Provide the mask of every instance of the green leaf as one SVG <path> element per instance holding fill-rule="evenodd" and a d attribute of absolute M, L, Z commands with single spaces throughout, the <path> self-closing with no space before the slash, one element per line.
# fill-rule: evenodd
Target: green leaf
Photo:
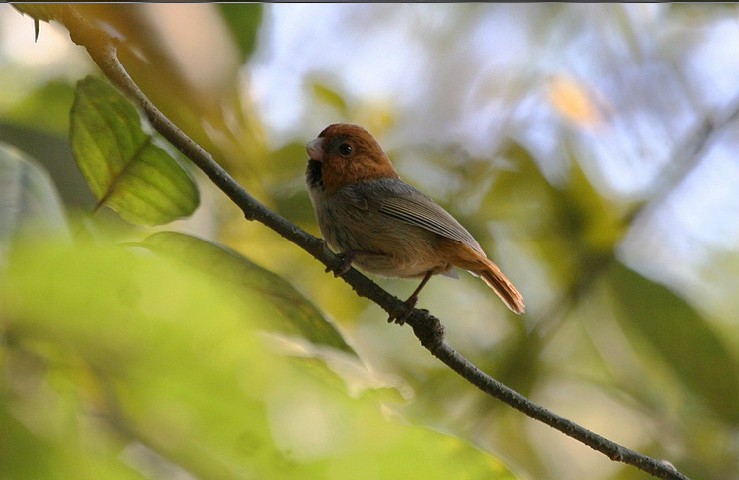
<path fill-rule="evenodd" d="M 160 232 L 147 238 L 143 245 L 194 266 L 219 279 L 228 281 L 240 291 L 246 290 L 257 293 L 272 304 L 279 311 L 279 316 L 269 316 L 256 319 L 264 329 L 306 339 L 315 344 L 328 346 L 356 355 L 332 322 L 326 319 L 317 308 L 288 282 L 277 275 L 255 264 L 246 258 L 229 249 L 188 235 L 171 232 Z"/>
<path fill-rule="evenodd" d="M 556 191 L 542 174 L 532 155 L 524 145 L 512 139 L 507 139 L 499 152 L 501 158 L 510 164 L 510 168 L 498 169 L 485 199 L 485 210 L 491 210 L 493 218 L 505 220 L 513 224 L 531 223 L 530 229 L 534 229 L 542 223 L 542 219 L 547 218 L 551 211 L 542 211 L 542 208 L 553 209 L 551 202 L 556 195 Z"/>
<path fill-rule="evenodd" d="M 526 232 L 518 242 L 519 246 L 529 248 L 553 274 L 557 285 L 563 285 L 577 293 L 579 282 L 586 281 L 589 273 L 597 271 L 604 262 L 610 261 L 614 246 L 624 233 L 621 208 L 601 195 L 584 172 L 576 158 L 571 158 L 568 176 L 556 184 L 552 184 L 543 174 L 529 150 L 521 143 L 508 139 L 501 149 L 500 156 L 510 164 L 511 168 L 498 171 L 485 199 L 485 207 L 482 211 L 496 219 L 506 220 L 509 224 Z"/>
<path fill-rule="evenodd" d="M 572 148 L 568 148 L 571 157 L 568 180 L 561 192 L 566 207 L 557 221 L 569 224 L 573 235 L 586 246 L 588 251 L 609 255 L 612 251 L 615 245 L 624 235 L 626 226 L 623 221 L 624 208 L 612 199 L 605 198 L 592 183 L 581 166 L 581 161 L 576 158 Z"/>
<path fill-rule="evenodd" d="M 277 355 L 262 343 L 255 320 L 272 312 L 260 293 L 242 289 L 178 263 L 142 250 L 102 244 L 74 245 L 44 238 L 15 250 L 6 273 L 0 276 L 0 320 L 2 368 L 0 374 L 0 446 L 12 445 L 12 454 L 38 468 L 15 464 L 16 478 L 45 472 L 53 465 L 53 478 L 125 478 L 128 467 L 148 478 L 162 477 L 156 470 L 179 473 L 170 476 L 221 479 L 277 478 L 283 479 L 336 478 L 515 479 L 501 462 L 457 438 L 386 419 L 372 395 L 355 396 L 300 367 L 302 358 Z"/>
<path fill-rule="evenodd" d="M 640 341 L 646 341 L 685 386 L 719 417 L 736 424 L 739 420 L 739 367 L 734 356 L 701 316 L 684 300 L 665 287 L 655 283 L 618 263 L 609 271 L 608 282 L 622 311 L 617 317 L 625 331 Z"/>
<path fill-rule="evenodd" d="M 42 438 L 17 419 L 6 409 L 7 405 L 0 402 L 0 463 L 3 467 L 2 480 L 24 480 L 29 479 L 66 480 L 70 478 L 84 478 L 90 476 L 100 480 L 122 480 L 133 479 L 142 480 L 147 478 L 116 459 L 117 451 L 100 452 L 94 457 L 84 455 L 88 452 L 81 451 L 69 442 L 57 441 Z"/>
<path fill-rule="evenodd" d="M 73 101 L 74 91 L 71 85 L 63 79 L 52 79 L 37 88 L 24 98 L 17 101 L 3 115 L 5 123 L 30 126 L 34 129 L 65 136 L 69 129 L 69 111 Z"/>
<path fill-rule="evenodd" d="M 259 30 L 262 22 L 263 12 L 263 5 L 257 4 L 239 4 L 219 3 L 217 5 L 222 17 L 228 26 L 239 48 L 242 62 L 250 58 L 256 47 Z"/>
<path fill-rule="evenodd" d="M 248 320 L 267 313 L 261 298 L 248 292 L 239 292 L 251 307 L 248 315 L 228 298 L 229 286 L 166 260 L 116 246 L 87 244 L 69 247 L 45 238 L 42 243 L 28 241 L 14 253 L 6 277 L 0 279 L 0 302 L 3 306 L 0 329 L 12 338 L 15 346 L 4 354 L 16 368 L 3 372 L 3 385 L 15 385 L 21 379 L 48 387 L 42 389 L 13 391 L 8 401 L 13 401 L 15 417 L 36 426 L 34 433 L 42 441 L 72 444 L 90 463 L 106 452 L 121 449 L 120 438 L 146 445 L 175 465 L 181 465 L 202 478 L 243 478 L 238 472 L 249 455 L 241 450 L 242 441 L 265 446 L 269 441 L 263 398 L 266 394 L 269 358 L 259 345 Z M 38 359 L 24 367 L 23 358 L 30 355 Z M 87 475 L 70 475 L 65 478 L 83 478 Z"/>
<path fill-rule="evenodd" d="M 55 189 L 47 172 L 32 158 L 10 146 L 0 143 L 0 265 L 14 240 L 29 229 L 40 227 L 65 231 L 66 227 L 66 219 Z"/>
<path fill-rule="evenodd" d="M 553 285 L 569 285 L 576 281 L 575 272 L 578 272 L 581 264 L 579 256 L 585 251 L 572 245 L 578 243 L 580 239 L 573 225 L 573 203 L 567 195 L 553 186 L 543 174 L 530 151 L 522 144 L 512 139 L 507 139 L 499 154 L 511 167 L 498 170 L 485 198 L 482 213 L 526 233 L 517 244 L 521 247 L 527 249 L 541 259 L 541 265 L 545 265 L 555 280 Z"/>
<path fill-rule="evenodd" d="M 138 112 L 126 98 L 104 81 L 88 76 L 78 83 L 71 115 L 71 142 L 76 161 L 100 205 L 108 206 L 130 222 L 138 224 L 151 225 L 163 224 L 191 214 L 199 204 L 199 193 L 191 176 L 163 149 L 156 145 L 155 138 L 144 132 Z"/>

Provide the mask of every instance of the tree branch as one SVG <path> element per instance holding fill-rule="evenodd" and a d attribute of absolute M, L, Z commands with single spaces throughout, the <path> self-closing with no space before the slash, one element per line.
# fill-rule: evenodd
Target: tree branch
<path fill-rule="evenodd" d="M 341 268 L 342 260 L 329 250 L 325 242 L 309 234 L 263 205 L 245 190 L 213 159 L 211 155 L 191 139 L 161 113 L 137 86 L 118 59 L 116 42 L 106 32 L 91 25 L 72 8 L 64 8 L 59 19 L 67 28 L 73 41 L 87 49 L 88 53 L 106 76 L 139 105 L 154 128 L 202 170 L 216 186 L 228 196 L 243 212 L 247 219 L 258 221 L 300 247 L 329 268 L 335 270 Z M 629 464 L 658 478 L 674 480 L 689 480 L 668 462 L 648 457 L 618 444 L 540 406 L 486 374 L 452 348 L 444 339 L 444 331 L 441 322 L 425 310 L 413 309 L 405 320 L 421 343 L 429 352 L 469 382 L 491 396 L 602 453 L 612 460 Z M 361 296 L 371 300 L 392 316 L 397 317 L 405 313 L 407 308 L 403 301 L 388 293 L 355 269 L 351 269 L 341 277 Z"/>

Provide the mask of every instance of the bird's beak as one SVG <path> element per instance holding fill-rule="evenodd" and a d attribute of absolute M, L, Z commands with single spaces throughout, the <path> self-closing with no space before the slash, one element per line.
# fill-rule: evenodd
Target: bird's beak
<path fill-rule="evenodd" d="M 322 161 L 324 154 L 323 146 L 324 138 L 319 137 L 311 141 L 306 144 L 306 150 L 308 154 L 310 160 Z"/>

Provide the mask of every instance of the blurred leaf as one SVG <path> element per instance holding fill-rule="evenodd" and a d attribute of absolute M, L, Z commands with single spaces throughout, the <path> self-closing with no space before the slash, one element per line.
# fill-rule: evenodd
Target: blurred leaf
<path fill-rule="evenodd" d="M 22 13 L 30 16 L 37 20 L 48 21 L 59 18 L 60 12 L 66 7 L 62 5 L 46 4 L 20 3 L 22 4 L 13 4 L 13 7 Z"/>
<path fill-rule="evenodd" d="M 268 300 L 281 313 L 280 317 L 269 316 L 256 318 L 257 322 L 265 329 L 303 338 L 315 344 L 329 346 L 356 355 L 332 322 L 323 317 L 319 310 L 288 282 L 277 275 L 253 263 L 248 259 L 229 249 L 188 235 L 171 232 L 161 232 L 147 238 L 142 244 L 161 253 L 187 262 L 215 277 L 230 282 L 239 291 L 247 290 L 258 293 L 262 298 Z"/>
<path fill-rule="evenodd" d="M 69 129 L 69 111 L 73 101 L 74 90 L 67 82 L 61 79 L 56 79 L 45 83 L 35 90 L 28 96 L 18 101 L 8 110 L 3 113 L 4 123 L 12 123 L 22 125 L 31 126 L 35 129 L 53 133 L 66 135 Z"/>
<path fill-rule="evenodd" d="M 535 227 L 544 223 L 548 215 L 548 210 L 541 211 L 542 207 L 550 210 L 553 206 L 551 201 L 556 194 L 554 189 L 542 174 L 532 155 L 524 145 L 508 138 L 498 155 L 510 165 L 498 170 L 489 190 L 485 203 L 486 210 L 493 210 L 491 216 L 505 220 L 509 220 L 515 224 L 529 223 L 530 227 L 523 225 L 525 229 Z"/>
<path fill-rule="evenodd" d="M 310 87 L 313 94 L 318 100 L 336 109 L 339 114 L 346 116 L 348 113 L 348 106 L 346 101 L 342 94 L 320 81 L 315 80 L 310 83 Z"/>
<path fill-rule="evenodd" d="M 30 228 L 41 227 L 59 230 L 66 228 L 66 219 L 55 189 L 46 171 L 41 168 L 34 159 L 10 146 L 0 143 L 0 265 L 13 241 Z"/>
<path fill-rule="evenodd" d="M 385 419 L 371 396 L 357 399 L 294 364 L 301 360 L 277 355 L 262 346 L 251 322 L 270 312 L 260 293 L 242 289 L 140 250 L 100 244 L 70 245 L 48 239 L 26 243 L 14 252 L 7 273 L 0 277 L 0 329 L 7 340 L 0 345 L 5 367 L 0 371 L 0 418 L 2 443 L 13 443 L 13 454 L 37 466 L 38 470 L 20 469 L 18 474 L 44 472 L 46 465 L 53 465 L 58 478 L 123 478 L 127 465 L 143 472 L 147 459 L 140 450 L 149 451 L 160 471 L 176 468 L 198 478 L 238 479 L 247 478 L 342 478 L 515 479 L 503 463 L 456 438 Z M 146 475 L 150 478 L 172 478 L 163 473 Z M 245 316 L 243 301 L 251 307 Z"/>
<path fill-rule="evenodd" d="M 30 479 L 63 480 L 71 478 L 88 478 L 92 476 L 99 480 L 122 479 L 142 479 L 147 478 L 116 459 L 117 451 L 98 452 L 94 457 L 87 452 L 82 452 L 69 442 L 63 441 L 51 441 L 41 438 L 11 415 L 6 409 L 6 405 L 0 402 L 0 462 L 3 480 L 25 480 Z"/>
<path fill-rule="evenodd" d="M 554 275 L 553 285 L 569 285 L 575 281 L 579 265 L 578 255 L 581 250 L 572 246 L 579 238 L 577 231 L 580 227 L 573 224 L 582 220 L 573 216 L 572 200 L 560 189 L 554 187 L 542 173 L 530 151 L 523 145 L 509 138 L 498 155 L 511 166 L 498 170 L 487 194 L 484 200 L 484 211 L 496 220 L 514 226 L 525 234 L 518 242 L 521 246 L 529 248 Z"/>
<path fill-rule="evenodd" d="M 71 8 L 69 5 L 37 4 L 14 4 L 13 7 L 23 14 L 31 16 L 34 20 L 35 38 L 38 39 L 40 31 L 39 21 L 49 22 L 52 20 L 60 20 L 63 16 L 65 10 Z"/>
<path fill-rule="evenodd" d="M 696 396 L 701 399 L 719 417 L 734 424 L 739 423 L 739 366 L 736 359 L 699 314 L 684 300 L 665 287 L 649 280 L 617 262 L 609 272 L 608 282 L 622 311 L 617 317 L 623 328 L 635 338 L 646 341 L 673 371 L 678 379 Z"/>
<path fill-rule="evenodd" d="M 563 216 L 575 217 L 576 219 L 572 224 L 572 234 L 587 246 L 589 251 L 605 254 L 610 254 L 616 244 L 623 236 L 625 232 L 625 226 L 622 221 L 622 213 L 614 202 L 603 197 L 592 184 L 577 160 L 573 158 L 566 187 L 562 193 L 568 200 L 563 204 L 568 207 Z"/>
<path fill-rule="evenodd" d="M 256 47 L 260 27 L 262 22 L 263 12 L 263 5 L 259 4 L 238 4 L 220 3 L 217 4 L 222 17 L 228 26 L 239 48 L 242 63 L 250 58 Z"/>
<path fill-rule="evenodd" d="M 492 211 L 491 217 L 517 227 L 526 232 L 518 244 L 530 248 L 555 275 L 556 285 L 564 286 L 572 295 L 581 293 L 580 286 L 587 286 L 589 279 L 611 260 L 614 246 L 622 238 L 625 226 L 619 205 L 602 196 L 583 171 L 577 158 L 571 158 L 568 175 L 560 184 L 553 184 L 543 175 L 532 155 L 525 146 L 510 139 L 501 150 L 500 156 L 510 163 L 510 168 L 498 171 L 485 199 L 485 213 Z"/>
<path fill-rule="evenodd" d="M 245 458 L 237 445 L 247 438 L 262 446 L 270 437 L 264 421 L 265 382 L 270 372 L 242 311 L 227 301 L 228 286 L 160 259 L 118 247 L 103 245 L 60 246 L 46 239 L 42 244 L 27 244 L 13 256 L 6 278 L 0 280 L 0 297 L 4 306 L 3 329 L 22 349 L 33 351 L 49 369 L 9 371 L 9 384 L 17 383 L 19 374 L 28 378 L 24 381 L 54 386 L 54 392 L 15 390 L 10 400 L 18 405 L 17 417 L 37 426 L 36 435 L 53 443 L 67 442 L 76 446 L 80 453 L 94 459 L 103 448 L 115 448 L 117 435 L 128 436 L 156 450 L 159 454 L 205 478 L 241 478 L 236 467 Z M 264 306 L 259 297 L 247 291 L 239 293 L 251 304 L 251 318 L 264 314 Z M 53 408 L 57 401 L 67 402 L 67 408 Z M 96 427 L 95 419 L 108 425 L 104 430 Z M 39 424 L 39 414 L 51 417 Z"/>
<path fill-rule="evenodd" d="M 277 149 L 270 152 L 265 162 L 269 165 L 275 165 L 281 167 L 271 172 L 271 186 L 270 193 L 275 205 L 276 210 L 291 221 L 299 225 L 315 225 L 315 215 L 309 199 L 307 190 L 305 186 L 305 171 L 307 160 L 304 141 L 295 141 L 286 144 Z"/>
<path fill-rule="evenodd" d="M 71 144 L 77 162 L 99 204 L 108 206 L 132 223 L 151 225 L 166 223 L 191 214 L 199 204 L 199 194 L 193 179 L 167 152 L 155 144 L 155 139 L 142 130 L 141 119 L 135 107 L 122 95 L 104 81 L 89 76 L 78 83 L 75 99 L 71 114 Z"/>
<path fill-rule="evenodd" d="M 62 204 L 88 211 L 95 207 L 96 201 L 85 179 L 75 163 L 70 144 L 68 130 L 61 136 L 37 130 L 32 127 L 0 124 L 0 138 L 6 139 L 7 142 L 37 160 L 42 168 L 48 172 L 61 198 Z"/>

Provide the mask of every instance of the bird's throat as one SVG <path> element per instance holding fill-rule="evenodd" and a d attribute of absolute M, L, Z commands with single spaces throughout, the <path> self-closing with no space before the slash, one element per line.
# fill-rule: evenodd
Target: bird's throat
<path fill-rule="evenodd" d="M 325 188 L 323 183 L 322 168 L 323 164 L 319 161 L 310 159 L 308 162 L 306 170 L 306 181 L 309 188 L 322 190 Z"/>

